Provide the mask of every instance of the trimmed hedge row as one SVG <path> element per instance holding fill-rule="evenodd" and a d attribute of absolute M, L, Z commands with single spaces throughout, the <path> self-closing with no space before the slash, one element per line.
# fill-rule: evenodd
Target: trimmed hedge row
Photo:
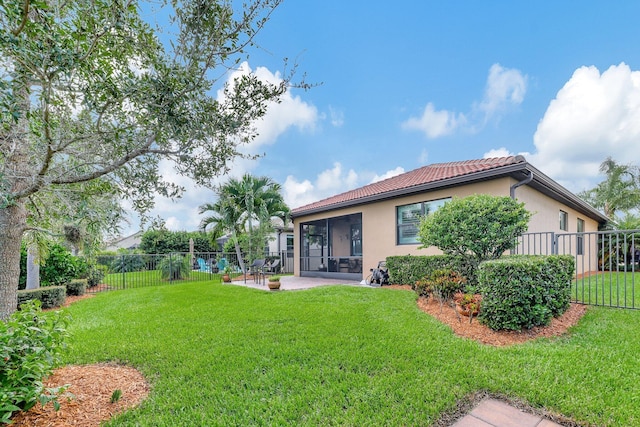
<path fill-rule="evenodd" d="M 390 279 L 390 284 L 410 284 L 414 289 L 416 281 L 421 280 L 432 275 L 437 270 L 450 269 L 464 276 L 471 285 L 475 284 L 477 279 L 475 273 L 471 267 L 463 257 L 450 255 L 419 256 L 407 255 L 405 256 L 391 256 L 386 258 L 386 265 L 389 271 Z"/>
<path fill-rule="evenodd" d="M 37 289 L 23 290 L 18 290 L 18 308 L 22 304 L 32 300 L 40 300 L 42 309 L 52 308 L 61 306 L 65 301 L 67 290 L 66 286 L 48 286 L 46 287 L 41 287 Z"/>
<path fill-rule="evenodd" d="M 559 316 L 569 308 L 571 284 L 575 268 L 574 259 L 571 255 L 529 256 L 508 256 L 502 259 L 483 262 L 478 269 L 479 286 L 483 296 L 482 309 L 479 316 L 480 321 L 495 330 L 505 329 L 512 330 L 547 325 L 553 317 Z"/>
<path fill-rule="evenodd" d="M 86 279 L 74 279 L 66 284 L 66 296 L 80 296 L 85 294 L 87 286 L 88 280 Z"/>

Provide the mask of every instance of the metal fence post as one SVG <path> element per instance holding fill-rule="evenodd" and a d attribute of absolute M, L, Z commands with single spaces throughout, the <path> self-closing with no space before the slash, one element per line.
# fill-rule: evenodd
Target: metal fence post
<path fill-rule="evenodd" d="M 171 284 L 173 281 L 173 260 L 172 253 L 169 253 L 169 280 Z"/>
<path fill-rule="evenodd" d="M 126 275 L 126 263 L 125 259 L 126 255 L 123 254 L 122 257 L 122 285 L 123 289 L 126 289 L 125 279 Z"/>

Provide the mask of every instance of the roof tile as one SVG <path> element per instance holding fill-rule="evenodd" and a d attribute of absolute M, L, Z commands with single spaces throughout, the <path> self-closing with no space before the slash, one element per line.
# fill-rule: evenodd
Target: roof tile
<path fill-rule="evenodd" d="M 382 199 L 386 193 L 409 189 L 413 187 L 501 167 L 526 162 L 522 156 L 510 156 L 508 157 L 491 158 L 434 164 L 425 166 L 390 178 L 363 186 L 316 202 L 292 209 L 292 214 L 296 216 L 312 210 L 327 209 L 348 202 L 354 202 L 360 199 L 378 196 Z"/>

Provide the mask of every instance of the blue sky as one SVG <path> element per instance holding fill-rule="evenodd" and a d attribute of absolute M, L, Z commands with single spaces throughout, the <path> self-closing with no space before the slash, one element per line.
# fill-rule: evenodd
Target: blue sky
<path fill-rule="evenodd" d="M 282 185 L 285 199 L 292 208 L 428 164 L 522 153 L 533 165 L 574 192 L 589 188 L 599 181 L 598 166 L 607 155 L 619 162 L 640 164 L 640 25 L 640 1 L 598 2 L 414 1 L 285 0 L 256 39 L 261 48 L 253 51 L 244 67 L 271 81 L 282 75 L 284 58 L 298 62 L 298 77 L 306 73 L 308 82 L 322 84 L 308 91 L 294 89 L 256 125 L 261 134 L 245 151 L 265 156 L 255 161 L 237 161 L 231 174 L 238 176 L 245 172 L 269 176 Z M 174 201 L 159 198 L 151 215 L 163 217 L 170 229 L 196 230 L 199 222 L 198 205 L 214 200 L 211 190 L 194 187 L 189 180 L 176 176 L 169 164 L 163 164 L 163 174 L 188 188 L 182 200 Z M 134 218 L 129 230 L 138 229 Z"/>

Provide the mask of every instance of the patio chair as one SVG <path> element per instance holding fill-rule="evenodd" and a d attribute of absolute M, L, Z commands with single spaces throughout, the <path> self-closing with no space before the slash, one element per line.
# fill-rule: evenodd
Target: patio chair
<path fill-rule="evenodd" d="M 207 264 L 205 260 L 201 258 L 197 258 L 197 262 L 199 267 L 199 271 L 204 272 L 211 272 L 211 270 L 209 266 Z"/>
<path fill-rule="evenodd" d="M 280 259 L 275 259 L 270 263 L 265 265 L 263 269 L 263 273 L 266 275 L 279 273 L 280 268 Z"/>
<path fill-rule="evenodd" d="M 256 282 L 256 278 L 257 278 L 259 282 L 260 277 L 263 275 L 263 268 L 265 264 L 265 259 L 257 259 L 253 261 L 253 262 L 249 267 L 249 273 L 253 275 L 254 280 L 254 284 Z"/>

